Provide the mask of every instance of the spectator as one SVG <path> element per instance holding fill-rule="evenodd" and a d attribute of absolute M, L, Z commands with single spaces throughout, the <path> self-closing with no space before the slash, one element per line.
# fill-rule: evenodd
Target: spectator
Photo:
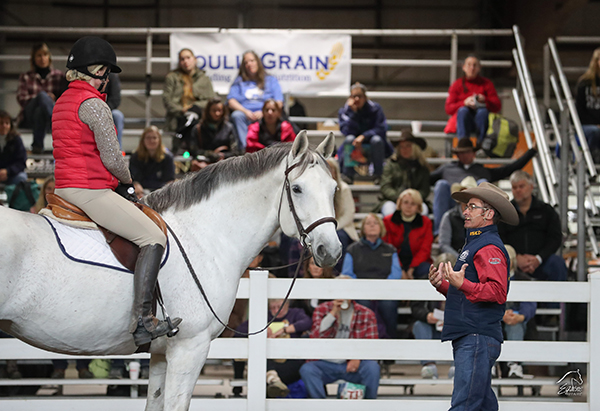
<path fill-rule="evenodd" d="M 359 240 L 359 237 L 354 224 L 355 210 L 355 205 L 351 189 L 341 178 L 338 162 L 333 158 L 328 158 L 327 160 L 332 176 L 338 185 L 334 197 L 334 202 L 335 216 L 338 224 L 337 229 L 338 238 L 342 244 L 342 255 L 345 255 L 348 246 L 352 243 Z M 338 272 L 341 271 L 343 261 L 341 258 L 335 266 Z"/>
<path fill-rule="evenodd" d="M 27 181 L 27 175 L 24 171 L 26 167 L 27 153 L 20 135 L 16 131 L 10 114 L 4 110 L 0 110 L 0 184 L 7 185 L 16 184 Z"/>
<path fill-rule="evenodd" d="M 329 279 L 334 278 L 332 267 L 319 267 L 315 262 L 312 256 L 303 262 L 301 270 L 299 273 L 303 278 L 311 279 L 312 278 L 327 278 Z M 292 300 L 290 307 L 301 308 L 311 317 L 312 317 L 315 308 L 324 301 L 315 298 L 308 300 Z M 289 276 L 292 277 L 293 273 Z M 295 265 L 294 270 L 295 272 Z"/>
<path fill-rule="evenodd" d="M 311 318 L 300 308 L 289 308 L 289 300 L 284 303 L 284 299 L 270 299 L 268 306 L 269 311 L 268 316 L 268 321 L 275 320 L 267 330 L 267 338 L 299 338 L 306 331 L 310 330 L 312 323 Z M 289 392 L 288 385 L 297 382 L 300 378 L 300 369 L 305 361 L 292 359 L 282 360 L 267 359 L 267 398 L 279 398 L 286 397 Z M 233 364 L 238 368 L 233 370 L 236 372 L 235 378 L 242 378 L 245 362 L 237 361 Z M 238 331 L 244 333 L 248 333 L 248 321 L 246 321 L 238 327 Z M 274 318 L 275 317 L 281 307 L 281 311 L 278 316 Z"/>
<path fill-rule="evenodd" d="M 52 360 L 53 366 L 53 371 L 50 377 L 52 379 L 64 379 L 66 370 L 68 366 L 67 360 Z M 90 360 L 86 359 L 77 359 L 76 362 L 76 368 L 78 372 L 78 378 L 83 379 L 91 379 L 95 376 L 90 372 L 88 368 Z"/>
<path fill-rule="evenodd" d="M 138 183 L 144 188 L 152 191 L 162 187 L 175 179 L 175 171 L 174 162 L 172 154 L 168 152 L 162 142 L 162 137 L 159 129 L 155 126 L 150 126 L 145 128 L 139 141 L 138 147 L 135 152 L 131 155 L 129 167 L 133 181 Z"/>
<path fill-rule="evenodd" d="M 226 118 L 225 108 L 222 102 L 219 98 L 212 98 L 208 102 L 202 115 L 202 119 L 193 130 L 192 133 L 190 153 L 194 159 L 192 161 L 192 172 L 201 168 L 198 163 L 197 156 L 204 156 L 212 163 L 232 156 L 238 154 L 238 137 L 234 127 Z"/>
<path fill-rule="evenodd" d="M 52 67 L 52 57 L 48 47 L 44 42 L 33 45 L 30 60 L 31 70 L 19 76 L 19 83 L 17 91 L 17 100 L 22 109 L 17 120 L 20 127 L 32 128 L 33 133 L 33 141 L 31 150 L 33 154 L 43 154 L 45 133 L 50 129 L 53 109 L 55 102 L 66 86 L 65 76 L 63 72 Z"/>
<path fill-rule="evenodd" d="M 337 152 L 342 172 L 351 183 L 355 174 L 355 169 L 348 164 L 349 154 L 354 149 L 362 150 L 364 144 L 369 146 L 368 150 L 363 150 L 368 156 L 368 161 L 373 164 L 374 170 L 375 184 L 379 184 L 382 176 L 384 160 L 393 153 L 393 148 L 386 138 L 387 126 L 386 118 L 380 105 L 367 98 L 367 88 L 362 84 L 357 82 L 351 86 L 351 94 L 346 103 L 338 112 L 338 120 L 341 132 L 345 137 L 345 141 Z"/>
<path fill-rule="evenodd" d="M 579 79 L 577 84 L 576 103 L 577 112 L 593 159 L 595 163 L 600 163 L 600 95 L 599 91 L 600 85 L 600 78 L 599 74 L 600 66 L 600 47 L 594 51 L 587 70 Z"/>
<path fill-rule="evenodd" d="M 477 187 L 454 193 L 453 198 L 468 205 L 465 210 L 465 227 L 468 231 L 466 244 L 454 267 L 449 263 L 440 263 L 438 267 L 432 265 L 429 272 L 429 281 L 442 294 L 446 296 L 446 303 L 441 341 L 452 341 L 455 369 L 451 410 L 498 410 L 498 402 L 491 385 L 491 370 L 500 354 L 503 339 L 501 322 L 504 315 L 509 277 L 509 257 L 497 231 L 496 223 L 501 219 L 509 224 L 518 224 L 518 216 L 506 193 L 489 183 L 483 182 Z"/>
<path fill-rule="evenodd" d="M 394 214 L 386 216 L 383 220 L 386 232 L 383 240 L 396 248 L 402 269 L 402 279 L 426 278 L 431 262 L 431 253 L 433 240 L 431 220 L 426 216 L 421 215 L 423 202 L 420 193 L 414 189 L 406 189 L 399 196 L 397 202 L 397 210 Z"/>
<path fill-rule="evenodd" d="M 239 72 L 231 87 L 227 98 L 229 107 L 232 112 L 231 119 L 237 130 L 238 136 L 240 140 L 240 149 L 244 150 L 246 146 L 248 127 L 250 124 L 259 120 L 263 117 L 263 113 L 262 109 L 265 102 L 269 99 L 275 100 L 280 110 L 283 108 L 283 95 L 279 84 L 276 78 L 267 74 L 260 58 L 255 52 L 250 50 L 243 53 L 242 63 L 239 68 Z"/>
<path fill-rule="evenodd" d="M 464 217 L 463 213 L 466 206 L 464 203 L 457 202 L 457 204 L 443 215 L 440 225 L 439 236 L 439 240 L 440 252 L 450 255 L 457 259 L 460 250 L 463 246 L 465 240 Z M 473 177 L 469 176 L 463 179 L 460 183 L 453 183 L 451 187 L 451 194 L 465 189 L 477 187 L 477 183 Z"/>
<path fill-rule="evenodd" d="M 503 328 L 506 340 L 519 341 L 524 341 L 528 322 L 535 316 L 537 307 L 537 302 L 507 302 L 506 309 L 503 319 Z M 523 279 L 525 277 L 516 275 L 516 267 L 517 257 L 515 249 L 511 246 L 505 243 L 505 247 L 510 257 L 510 279 L 513 280 Z M 524 378 L 522 365 L 517 362 L 508 362 L 508 378 Z"/>
<path fill-rule="evenodd" d="M 310 335 L 311 338 L 349 339 L 378 339 L 376 318 L 371 310 L 351 300 L 336 299 L 332 301 L 320 304 L 314 311 L 312 327 Z M 377 362 L 372 360 L 333 360 L 322 360 L 310 361 L 301 366 L 300 373 L 303 381 L 306 386 L 309 398 L 326 398 L 325 385 L 341 379 L 353 383 L 365 385 L 365 399 L 376 399 L 380 375 L 380 368 Z M 344 275 L 337 278 L 349 278 Z"/>
<path fill-rule="evenodd" d="M 113 119 L 115 125 L 120 148 L 122 149 L 122 139 L 124 127 L 124 114 L 118 108 L 121 102 L 121 83 L 118 74 L 114 73 L 109 73 L 109 79 L 106 91 L 107 98 L 106 102 L 111 110 Z"/>
<path fill-rule="evenodd" d="M 519 170 L 513 173 L 510 178 L 513 197 L 512 203 L 518 211 L 518 225 L 512 227 L 505 224 L 499 224 L 498 231 L 504 243 L 509 244 L 516 249 L 517 268 L 527 274 L 539 280 L 558 281 L 565 281 L 567 277 L 567 270 L 564 259 L 560 256 L 555 254 L 562 244 L 563 238 L 559 216 L 552 207 L 533 196 L 533 178 L 526 172 Z"/>
<path fill-rule="evenodd" d="M 370 279 L 401 279 L 403 274 L 396 250 L 392 245 L 383 242 L 382 237 L 386 235 L 383 221 L 376 214 L 370 213 L 361 221 L 361 236 L 360 241 L 351 244 L 344 256 L 342 274 L 353 278 Z M 397 302 L 381 300 L 376 301 L 360 300 L 358 303 L 374 311 L 382 321 L 385 326 L 385 332 L 389 338 L 396 338 L 397 318 Z M 380 338 L 384 334 L 379 332 Z"/>
<path fill-rule="evenodd" d="M 246 141 L 246 152 L 250 153 L 255 152 L 279 142 L 291 142 L 295 139 L 296 135 L 291 124 L 286 120 L 282 120 L 281 115 L 281 109 L 277 101 L 273 99 L 267 99 L 262 106 L 262 118 L 248 126 Z"/>
<path fill-rule="evenodd" d="M 165 130 L 175 132 L 173 140 L 173 151 L 176 155 L 190 148 L 191 132 L 202 114 L 202 110 L 210 99 L 215 96 L 210 79 L 203 70 L 198 69 L 196 57 L 191 49 L 185 48 L 179 52 L 179 59 L 178 68 L 166 75 L 163 94 L 163 103 L 167 112 Z"/>
<path fill-rule="evenodd" d="M 42 209 L 46 207 L 48 203 L 46 197 L 49 194 L 53 194 L 55 189 L 55 180 L 54 175 L 49 175 L 44 181 L 42 185 L 39 196 L 35 204 L 31 207 L 30 212 L 36 214 Z"/>
<path fill-rule="evenodd" d="M 396 201 L 401 192 L 408 188 L 413 188 L 419 191 L 423 199 L 428 198 L 430 191 L 430 174 L 428 165 L 422 151 L 428 146 L 425 139 L 414 137 L 410 130 L 403 130 L 401 135 L 395 152 L 386 164 L 384 168 L 381 180 L 381 192 L 379 198 L 380 202 L 376 211 L 380 210 L 384 217 L 391 214 L 396 211 Z M 428 215 L 428 208 L 424 202 L 423 207 L 423 214 Z"/>
<path fill-rule="evenodd" d="M 434 187 L 433 213 L 434 215 L 434 235 L 438 235 L 440 222 L 443 215 L 446 211 L 454 207 L 455 203 L 451 197 L 451 184 L 459 182 L 468 176 L 474 177 L 478 184 L 483 181 L 494 182 L 509 177 L 511 173 L 522 168 L 536 155 L 537 151 L 535 145 L 515 161 L 509 164 L 495 168 L 489 168 L 479 163 L 475 163 L 475 149 L 470 139 L 461 139 L 453 150 L 453 153 L 457 155 L 459 161 L 453 161 L 443 165 L 431 173 L 430 182 Z"/>
<path fill-rule="evenodd" d="M 495 113 L 501 111 L 501 102 L 497 94 L 493 83 L 488 79 L 479 75 L 481 69 L 479 57 L 470 54 L 465 60 L 462 68 L 465 75 L 454 82 L 449 89 L 449 94 L 445 104 L 446 113 L 451 116 L 445 128 L 444 133 L 456 133 L 459 139 L 469 138 L 472 132 L 476 133 L 479 143 L 485 137 L 488 127 L 488 116 L 490 112 Z"/>
<path fill-rule="evenodd" d="M 413 324 L 412 329 L 415 339 L 423 340 L 440 339 L 443 326 L 443 319 L 440 319 L 438 313 L 443 313 L 445 303 L 438 301 L 413 301 L 410 303 L 411 311 L 411 316 L 415 321 Z M 438 372 L 436 362 L 428 360 L 421 360 L 421 377 L 425 379 L 438 379 Z"/>

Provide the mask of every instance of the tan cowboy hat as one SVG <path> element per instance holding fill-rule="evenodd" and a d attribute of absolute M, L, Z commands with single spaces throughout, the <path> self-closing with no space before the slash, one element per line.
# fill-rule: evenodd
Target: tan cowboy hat
<path fill-rule="evenodd" d="M 454 193 L 451 195 L 453 199 L 467 204 L 469 200 L 474 197 L 479 199 L 488 203 L 498 211 L 501 217 L 501 221 L 511 225 L 518 225 L 519 219 L 516 209 L 510 201 L 508 195 L 503 191 L 491 183 L 486 182 L 482 182 L 479 186 Z"/>
<path fill-rule="evenodd" d="M 477 187 L 477 183 L 474 177 L 470 176 L 466 176 L 460 183 L 453 183 L 451 186 L 451 194 L 454 194 L 456 192 L 462 191 L 469 188 L 473 188 Z"/>
<path fill-rule="evenodd" d="M 427 142 L 423 138 L 415 137 L 412 133 L 411 131 L 405 129 L 401 131 L 401 134 L 398 140 L 398 143 L 405 141 L 409 141 L 415 144 L 421 148 L 421 150 L 424 150 L 427 146 Z"/>
<path fill-rule="evenodd" d="M 476 151 L 476 148 L 474 147 L 472 142 L 470 138 L 460 138 L 458 142 L 456 147 L 452 147 L 452 153 L 461 153 L 469 151 Z"/>

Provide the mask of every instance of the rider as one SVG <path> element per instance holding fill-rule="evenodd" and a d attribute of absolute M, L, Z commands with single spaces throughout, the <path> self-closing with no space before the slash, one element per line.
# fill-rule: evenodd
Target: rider
<path fill-rule="evenodd" d="M 109 72 L 118 73 L 122 71 L 116 64 L 116 55 L 109 42 L 97 37 L 87 36 L 79 39 L 73 46 L 68 57 L 66 77 L 70 86 L 57 101 L 53 112 L 52 129 L 55 164 L 56 194 L 80 208 L 95 222 L 113 232 L 131 241 L 140 247 L 134 275 L 134 298 L 131 324 L 129 330 L 133 335 L 135 344 L 139 346 L 171 331 L 168 321 L 159 321 L 152 313 L 152 298 L 167 237 L 145 214 L 124 197 L 131 196 L 132 180 L 126 162 L 121 153 L 110 108 L 105 102 L 107 94 L 102 94 L 106 89 Z M 175 328 L 182 320 L 176 317 L 172 322 Z"/>

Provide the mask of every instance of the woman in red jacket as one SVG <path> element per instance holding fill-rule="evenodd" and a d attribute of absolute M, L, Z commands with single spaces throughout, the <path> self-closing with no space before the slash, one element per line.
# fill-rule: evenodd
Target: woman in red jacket
<path fill-rule="evenodd" d="M 134 273 L 134 302 L 130 329 L 136 345 L 142 345 L 172 330 L 167 322 L 156 319 L 152 312 L 152 298 L 166 241 L 165 235 L 145 214 L 124 197 L 133 195 L 132 181 L 129 170 L 121 152 L 111 111 L 106 102 L 105 90 L 110 72 L 120 73 L 121 69 L 116 64 L 116 55 L 111 45 L 101 38 L 88 36 L 78 40 L 71 49 L 67 62 L 69 87 L 56 102 L 53 113 L 52 129 L 55 163 L 55 194 L 79 207 L 98 224 L 138 245 L 140 250 Z M 180 323 L 181 319 L 177 318 L 172 321 L 175 327 Z"/>
<path fill-rule="evenodd" d="M 456 133 L 458 138 L 470 137 L 471 132 L 475 132 L 480 142 L 486 134 L 488 126 L 488 116 L 490 112 L 496 113 L 500 111 L 501 104 L 493 83 L 488 79 L 479 75 L 481 67 L 478 57 L 470 55 L 465 59 L 463 67 L 464 76 L 453 83 L 450 88 L 448 97 L 445 104 L 446 113 L 451 116 L 444 131 L 446 133 Z"/>
<path fill-rule="evenodd" d="M 432 223 L 428 217 L 421 215 L 423 201 L 419 192 L 413 188 L 402 191 L 397 201 L 397 211 L 393 214 L 386 216 L 383 221 L 387 234 L 383 237 L 384 241 L 396 247 L 403 273 L 401 278 L 427 278 L 429 269 L 432 262 L 431 253 L 433 240 Z"/>
<path fill-rule="evenodd" d="M 246 153 L 255 152 L 273 144 L 280 142 L 292 142 L 296 136 L 292 126 L 288 121 L 282 120 L 281 116 L 282 112 L 276 100 L 272 99 L 268 99 L 264 104 L 262 110 L 263 116 L 261 120 L 251 124 L 248 128 L 246 144 Z"/>

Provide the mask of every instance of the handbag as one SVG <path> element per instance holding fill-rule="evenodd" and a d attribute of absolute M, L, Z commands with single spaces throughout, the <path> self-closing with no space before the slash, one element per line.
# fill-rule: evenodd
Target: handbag
<path fill-rule="evenodd" d="M 7 202 L 9 207 L 15 209 L 23 211 L 29 211 L 31 207 L 35 204 L 40 193 L 39 185 L 33 181 L 23 181 L 13 185 L 8 185 L 4 188 L 7 195 Z"/>

